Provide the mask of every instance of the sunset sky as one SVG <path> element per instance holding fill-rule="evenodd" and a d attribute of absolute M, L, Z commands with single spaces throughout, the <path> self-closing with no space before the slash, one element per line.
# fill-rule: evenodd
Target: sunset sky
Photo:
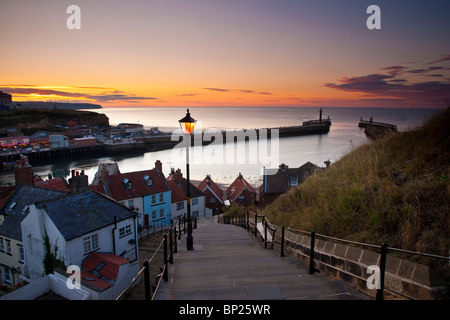
<path fill-rule="evenodd" d="M 450 0 L 415 1 L 411 0 L 382 1 L 344 0 L 133 0 L 126 1 L 105 0 L 0 0 L 0 90 L 12 94 L 14 101 L 62 101 L 99 103 L 104 107 L 125 106 L 285 106 L 414 107 L 445 107 L 444 99 L 450 99 Z M 369 30 L 366 25 L 368 5 L 377 4 L 381 10 L 381 30 Z M 65 9 L 73 3 L 81 8 L 81 30 L 69 30 L 65 23 L 70 16 Z"/>

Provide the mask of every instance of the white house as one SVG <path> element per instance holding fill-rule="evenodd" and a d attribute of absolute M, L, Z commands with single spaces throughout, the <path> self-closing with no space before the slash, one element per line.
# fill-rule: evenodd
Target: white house
<path fill-rule="evenodd" d="M 28 214 L 21 223 L 22 236 L 25 255 L 25 262 L 23 268 L 23 275 L 32 281 L 45 275 L 43 261 L 46 249 L 43 244 L 43 240 L 46 234 L 50 243 L 52 252 L 67 266 L 74 265 L 81 267 L 83 261 L 91 252 L 107 252 L 124 258 L 132 262 L 138 260 L 138 251 L 136 213 L 108 197 L 93 191 L 88 191 L 54 200 L 46 201 L 30 205 Z"/>
<path fill-rule="evenodd" d="M 201 218 L 208 217 L 212 216 L 212 211 L 206 208 L 205 203 L 205 194 L 195 186 L 191 182 L 189 188 L 190 193 L 191 203 L 191 217 Z M 167 179 L 168 183 L 173 186 L 173 182 L 180 187 L 187 199 L 187 195 L 188 187 L 187 179 L 183 178 L 180 168 L 176 170 L 172 169 L 170 174 Z M 174 214 L 171 215 L 174 217 Z"/>

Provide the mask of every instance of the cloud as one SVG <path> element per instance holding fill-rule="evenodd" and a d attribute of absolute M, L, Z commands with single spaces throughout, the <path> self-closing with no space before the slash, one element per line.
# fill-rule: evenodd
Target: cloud
<path fill-rule="evenodd" d="M 263 92 L 251 90 L 243 89 L 230 89 L 218 88 L 214 88 L 208 87 L 210 88 L 202 88 L 205 90 L 220 92 L 227 93 L 246 93 L 251 94 L 268 95 L 272 95 L 272 93 L 268 92 Z"/>
<path fill-rule="evenodd" d="M 395 81 L 391 75 L 374 74 L 357 77 L 345 77 L 339 80 L 340 84 L 330 83 L 325 84 L 326 87 L 342 91 L 351 92 L 363 93 L 367 95 L 367 99 L 394 99 L 398 101 L 410 102 L 412 104 L 433 105 L 440 103 L 445 99 L 450 97 L 450 82 L 438 81 L 428 81 L 416 83 L 410 83 L 403 81 Z"/>
<path fill-rule="evenodd" d="M 8 87 L 4 86 L 0 86 L 1 89 L 11 94 L 28 95 L 54 96 L 58 96 L 67 98 L 86 99 L 90 100 L 94 100 L 98 102 L 112 102 L 116 101 L 127 102 L 132 103 L 144 100 L 154 100 L 158 98 L 150 97 L 136 96 L 131 94 L 127 94 L 120 90 L 116 90 L 109 92 L 104 92 L 95 94 L 91 93 L 71 92 L 59 90 L 47 89 L 39 88 L 43 86 L 33 87 L 29 85 L 22 85 L 14 87 L 12 86 Z M 103 87 L 66 87 L 71 88 L 79 89 L 83 88 L 92 89 L 107 89 Z"/>
<path fill-rule="evenodd" d="M 406 71 L 406 72 L 414 74 L 422 74 L 430 71 L 443 70 L 444 70 L 444 67 L 430 67 L 426 69 L 418 69 L 410 70 Z"/>
<path fill-rule="evenodd" d="M 390 66 L 388 67 L 384 67 L 380 69 L 383 70 L 388 70 L 388 72 L 387 73 L 392 76 L 396 76 L 397 75 L 402 71 L 405 69 L 407 69 L 407 67 L 401 66 Z"/>
<path fill-rule="evenodd" d="M 440 62 L 449 61 L 450 59 L 450 54 L 446 54 L 448 55 L 442 55 L 442 59 L 441 57 L 440 59 L 429 62 L 426 64 L 434 64 Z"/>
<path fill-rule="evenodd" d="M 187 93 L 178 95 L 176 96 L 180 97 L 191 97 L 199 95 L 200 94 L 194 93 Z"/>

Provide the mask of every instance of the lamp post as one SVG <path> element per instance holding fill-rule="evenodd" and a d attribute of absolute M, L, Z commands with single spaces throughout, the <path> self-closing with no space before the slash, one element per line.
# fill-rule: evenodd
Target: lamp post
<path fill-rule="evenodd" d="M 187 231 L 186 242 L 187 246 L 187 250 L 193 250 L 192 224 L 191 219 L 190 194 L 190 181 L 189 158 L 189 151 L 191 144 L 191 135 L 193 131 L 196 122 L 197 121 L 190 116 L 189 108 L 187 112 L 185 117 L 179 120 L 180 126 L 183 133 L 187 136 L 186 143 L 187 143 L 186 148 L 186 160 L 187 182 L 187 218 L 188 222 Z"/>

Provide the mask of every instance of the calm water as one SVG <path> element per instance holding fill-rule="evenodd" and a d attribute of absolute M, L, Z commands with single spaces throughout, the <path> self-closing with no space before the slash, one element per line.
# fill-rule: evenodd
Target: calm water
<path fill-rule="evenodd" d="M 328 134 L 297 137 L 280 138 L 278 142 L 268 141 L 266 146 L 258 142 L 233 145 L 233 149 L 227 149 L 227 145 L 217 144 L 208 147 L 194 146 L 190 152 L 190 164 L 191 180 L 201 180 L 209 173 L 215 182 L 229 184 L 241 172 L 247 180 L 255 186 L 261 185 L 263 168 L 277 167 L 282 162 L 291 167 L 297 167 L 309 161 L 323 167 L 326 160 L 335 161 L 358 145 L 370 142 L 365 135 L 363 129 L 358 128 L 358 123 L 361 117 L 367 120 L 372 116 L 375 121 L 391 123 L 396 125 L 400 131 L 420 125 L 438 110 L 421 109 L 323 108 L 323 118 L 330 117 L 333 123 Z M 277 108 L 259 107 L 194 107 L 190 108 L 191 116 L 198 120 L 196 129 L 208 130 L 217 129 L 238 129 L 267 128 L 296 125 L 301 125 L 304 120 L 318 119 L 319 108 L 307 108 L 283 107 Z M 113 157 L 71 161 L 56 161 L 49 165 L 34 166 L 35 173 L 43 177 L 50 173 L 56 176 L 68 176 L 72 169 L 85 171 L 91 181 L 101 161 L 116 161 L 122 173 L 153 168 L 156 160 L 163 162 L 163 171 L 167 176 L 172 168 L 181 168 L 184 173 L 186 165 L 185 149 L 181 143 L 179 148 L 162 151 L 146 153 L 140 156 L 128 157 Z M 178 128 L 178 121 L 187 113 L 185 108 L 151 107 L 153 108 L 106 108 L 92 111 L 107 114 L 111 125 L 116 125 L 122 122 L 140 123 L 146 127 L 158 127 L 164 131 L 171 132 Z M 13 172 L 2 172 L 0 176 L 2 182 L 14 181 Z M 234 157 L 227 158 L 232 153 Z"/>

